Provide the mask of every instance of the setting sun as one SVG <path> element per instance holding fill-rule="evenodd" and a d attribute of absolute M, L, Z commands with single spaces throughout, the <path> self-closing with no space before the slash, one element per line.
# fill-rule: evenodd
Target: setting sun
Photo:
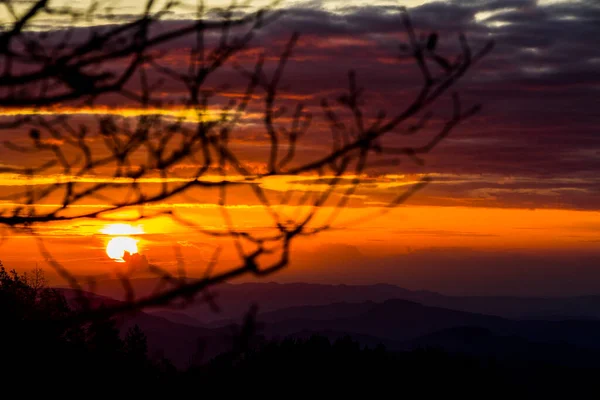
<path fill-rule="evenodd" d="M 144 233 L 143 229 L 139 226 L 134 226 L 127 224 L 118 223 L 116 224 L 111 224 L 104 227 L 101 232 L 107 235 L 114 236 L 106 243 L 106 254 L 112 259 L 118 262 L 123 262 L 123 259 L 125 252 L 132 254 L 138 253 L 138 240 L 130 236 Z"/>
<path fill-rule="evenodd" d="M 106 247 L 106 252 L 109 257 L 114 260 L 122 262 L 125 252 L 129 252 L 131 254 L 135 254 L 138 252 L 137 241 L 131 237 L 127 237 L 119 236 L 111 239 L 108 243 Z"/>

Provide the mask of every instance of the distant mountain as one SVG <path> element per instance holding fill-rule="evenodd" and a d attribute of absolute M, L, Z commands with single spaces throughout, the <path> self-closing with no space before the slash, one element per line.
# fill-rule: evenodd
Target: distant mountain
<path fill-rule="evenodd" d="M 284 337 L 300 331 L 332 331 L 351 335 L 356 334 L 396 341 L 404 341 L 445 329 L 464 326 L 478 326 L 500 330 L 504 329 L 508 321 L 500 317 L 469 313 L 441 308 L 424 306 L 411 301 L 395 299 L 379 303 L 370 302 L 354 304 L 350 303 L 340 303 L 331 305 L 298 307 L 260 314 L 258 320 L 265 323 L 265 333 L 272 337 Z"/>
<path fill-rule="evenodd" d="M 246 314 L 252 304 L 258 305 L 261 311 L 272 311 L 277 309 L 295 306 L 316 305 L 321 305 L 339 302 L 357 302 L 374 301 L 379 302 L 395 298 L 408 298 L 420 292 L 413 292 L 391 285 L 386 284 L 362 286 L 340 285 L 327 285 L 296 283 L 283 284 L 273 283 L 252 283 L 230 284 L 226 283 L 215 287 L 211 290 L 218 295 L 217 300 L 221 313 L 214 313 L 203 303 L 193 304 L 180 311 L 196 319 L 207 323 L 212 321 L 226 319 L 240 319 Z M 124 293 L 121 282 L 117 280 L 99 281 L 94 293 L 121 300 Z M 136 296 L 146 296 L 152 293 L 157 286 L 158 279 L 136 279 L 131 281 L 135 291 Z"/>
<path fill-rule="evenodd" d="M 221 313 L 215 314 L 204 304 L 200 302 L 177 312 L 184 313 L 194 319 L 187 322 L 199 321 L 207 324 L 217 320 L 242 318 L 252 304 L 257 304 L 262 312 L 268 312 L 280 309 L 298 306 L 323 305 L 342 302 L 357 303 L 370 301 L 381 302 L 392 299 L 402 299 L 417 302 L 424 305 L 516 319 L 589 319 L 600 318 L 600 296 L 591 296 L 551 298 L 461 296 L 449 296 L 427 291 L 412 291 L 388 284 L 366 285 L 331 285 L 296 283 L 283 284 L 263 282 L 257 283 L 223 284 L 211 289 L 218 295 L 217 301 L 221 309 Z M 120 281 L 114 280 L 98 282 L 96 293 L 116 299 L 122 298 L 124 292 Z M 137 296 L 149 295 L 157 287 L 158 281 L 154 279 L 137 279 L 131 280 Z M 181 316 L 163 314 L 167 318 L 179 323 Z"/>
<path fill-rule="evenodd" d="M 600 320 L 514 320 L 501 317 L 425 305 L 402 299 L 392 299 L 383 301 L 341 302 L 322 305 L 295 306 L 260 312 L 257 317 L 259 329 L 256 333 L 267 339 L 306 338 L 316 334 L 335 339 L 348 335 L 363 345 L 373 347 L 382 344 L 391 350 L 408 350 L 420 348 L 441 348 L 448 351 L 488 356 L 501 359 L 537 360 L 562 363 L 573 366 L 582 365 L 598 366 L 600 362 Z M 232 348 L 232 334 L 241 318 L 224 319 L 200 326 L 200 322 L 189 315 L 189 311 L 153 310 L 120 317 L 117 322 L 123 334 L 134 324 L 138 324 L 147 335 L 149 347 L 153 355 L 162 354 L 180 368 L 202 362 Z M 114 299 L 101 296 L 90 295 L 95 305 L 117 303 Z M 330 293 L 330 297 L 345 293 L 353 293 L 362 287 L 334 287 L 339 292 Z M 246 293 L 251 293 L 257 285 L 226 285 L 240 296 L 239 287 L 249 289 Z M 318 293 L 323 293 L 319 285 L 309 285 Z M 73 294 L 66 290 L 66 296 L 73 301 Z M 381 285 L 386 291 L 391 287 Z M 274 285 L 280 288 L 289 285 Z M 364 292 L 355 296 L 364 296 Z"/>
<path fill-rule="evenodd" d="M 184 314 L 172 312 L 168 314 L 172 319 L 180 318 L 181 322 L 177 323 L 159 315 L 142 312 L 121 315 L 116 318 L 116 323 L 123 337 L 132 326 L 138 325 L 146 335 L 149 351 L 151 357 L 163 356 L 171 361 L 175 365 L 182 368 L 206 361 L 220 353 L 231 349 L 231 344 L 222 330 L 204 328 L 192 323 L 193 319 Z M 113 306 L 122 302 L 107 297 L 85 292 L 83 294 L 93 308 L 103 306 Z M 76 307 L 77 303 L 78 293 L 69 289 L 59 289 L 69 303 Z"/>
<path fill-rule="evenodd" d="M 56 288 L 64 297 L 71 307 L 77 308 L 81 305 L 80 302 L 85 301 L 89 307 L 93 308 L 97 308 L 103 306 L 112 306 L 120 304 L 122 302 L 110 296 L 105 296 L 94 293 L 83 291 L 77 291 L 72 289 L 64 288 Z"/>
<path fill-rule="evenodd" d="M 488 345 L 495 351 L 512 344 L 514 351 L 527 346 L 527 342 L 554 345 L 567 344 L 573 347 L 600 350 L 600 321 L 590 320 L 543 321 L 535 320 L 512 320 L 500 317 L 427 306 L 404 300 L 389 300 L 381 303 L 368 302 L 355 304 L 343 303 L 321 306 L 294 307 L 261 314 L 257 319 L 265 324 L 264 333 L 269 337 L 307 336 L 311 333 L 323 334 L 329 337 L 352 336 L 356 340 L 367 339 L 363 344 L 369 344 L 375 342 L 374 338 L 379 338 L 383 344 L 399 350 L 426 344 L 435 345 L 454 350 L 476 350 L 482 339 L 489 339 L 490 335 L 495 339 Z"/>
<path fill-rule="evenodd" d="M 118 325 L 124 335 L 131 326 L 138 325 L 147 336 L 148 346 L 151 356 L 163 356 L 171 361 L 178 367 L 183 367 L 204 362 L 222 352 L 231 349 L 225 337 L 218 331 L 175 323 L 164 318 L 145 313 L 138 313 L 134 316 L 119 318 Z"/>
<path fill-rule="evenodd" d="M 176 323 L 185 325 L 190 326 L 199 327 L 203 327 L 207 326 L 200 321 L 192 317 L 185 313 L 181 312 L 166 310 L 158 309 L 160 310 L 148 310 L 147 312 L 149 315 L 156 316 L 163 318 Z"/>

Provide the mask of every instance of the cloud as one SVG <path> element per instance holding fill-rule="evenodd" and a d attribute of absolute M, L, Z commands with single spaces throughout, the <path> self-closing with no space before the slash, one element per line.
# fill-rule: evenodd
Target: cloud
<path fill-rule="evenodd" d="M 597 175 L 600 170 L 600 53 L 596 42 L 600 32 L 600 4 L 594 1 L 550 2 L 527 0 L 420 2 L 409 10 L 415 25 L 423 34 L 435 30 L 441 33 L 440 47 L 444 51 L 456 50 L 458 31 L 464 31 L 473 47 L 481 46 L 484 40 L 495 39 L 496 48 L 459 86 L 464 104 L 483 103 L 483 112 L 461 126 L 427 158 L 424 168 L 405 160 L 394 170 L 377 170 L 381 176 L 400 173 L 415 176 L 432 173 L 437 180 L 413 200 L 425 204 L 465 204 L 504 207 L 541 207 L 585 209 L 598 209 L 600 202 L 600 182 Z M 301 141 L 297 156 L 302 160 L 312 159 L 330 146 L 328 127 L 322 120 L 318 104 L 321 97 L 334 98 L 347 87 L 347 70 L 353 68 L 366 92 L 365 116 L 373 116 L 381 107 L 391 114 L 407 103 L 419 84 L 414 63 L 399 57 L 398 46 L 405 38 L 397 7 L 374 2 L 366 6 L 361 3 L 304 2 L 294 3 L 280 20 L 261 31 L 254 45 L 236 61 L 250 65 L 263 50 L 267 56 L 267 72 L 272 72 L 274 62 L 293 30 L 302 34 L 281 83 L 287 87 L 278 103 L 292 110 L 296 102 L 301 101 L 315 114 L 313 129 Z M 261 102 L 258 97 L 251 106 L 252 120 L 233 138 L 243 147 L 245 160 L 259 171 L 264 160 L 265 137 L 260 125 Z M 364 204 L 382 204 L 394 193 L 394 187 L 380 178 L 365 182 L 356 195 L 365 196 Z M 227 65 L 210 83 L 227 82 L 233 86 L 216 102 L 236 98 L 242 91 L 236 89 L 244 81 Z M 171 45 L 166 65 L 183 69 L 190 38 L 183 38 Z M 449 113 L 449 102 L 442 102 L 435 109 L 435 120 L 414 143 L 427 141 Z M 314 191 L 324 182 L 303 180 L 295 184 Z M 17 158 L 2 148 L 3 162 L 13 165 Z M 184 19 L 164 22 L 162 28 L 186 24 Z M 165 96 L 175 96 L 182 88 L 166 86 Z M 387 144 L 401 144 L 405 138 L 393 135 Z M 357 197 L 352 204 L 361 204 Z M 279 190 L 267 185 L 268 190 Z"/>

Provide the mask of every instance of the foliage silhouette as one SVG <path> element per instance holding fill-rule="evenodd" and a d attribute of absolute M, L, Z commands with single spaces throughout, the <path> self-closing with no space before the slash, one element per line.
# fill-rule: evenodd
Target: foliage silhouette
<path fill-rule="evenodd" d="M 42 288 L 37 291 L 18 274 L 0 267 L 0 347 L 2 356 L 0 364 L 5 382 L 44 381 L 54 386 L 66 384 L 75 389 L 79 387 L 113 393 L 134 390 L 138 393 L 185 393 L 201 387 L 204 393 L 259 395 L 289 393 L 310 393 L 327 391 L 356 394 L 356 390 L 367 391 L 372 394 L 396 392 L 406 396 L 427 395 L 454 395 L 498 398 L 509 396 L 574 395 L 592 389 L 599 367 L 575 367 L 524 358 L 498 359 L 492 357 L 451 353 L 439 349 L 429 348 L 394 353 L 381 345 L 371 348 L 363 347 L 348 336 L 333 341 L 321 336 L 312 336 L 305 339 L 288 338 L 278 341 L 254 340 L 250 346 L 237 347 L 208 361 L 184 370 L 177 370 L 165 358 L 149 359 L 145 333 L 135 325 L 121 338 L 113 320 L 98 320 L 78 325 L 57 324 L 56 313 L 73 313 L 64 297 L 54 289 Z"/>
<path fill-rule="evenodd" d="M 2 378 L 22 378 L 26 376 L 53 380 L 68 377 L 79 384 L 97 385 L 100 381 L 107 381 L 115 384 L 137 382 L 152 377 L 158 384 L 163 370 L 172 369 L 167 360 L 160 359 L 151 361 L 147 354 L 146 337 L 139 327 L 131 328 L 123 341 L 113 320 L 97 320 L 79 325 L 59 323 L 74 312 L 60 292 L 52 288 L 30 286 L 25 278 L 14 271 L 6 271 L 5 267 L 0 267 L 0 319 L 2 326 L 0 333 L 0 342 L 2 346 L 2 369 L 6 371 Z M 145 384 L 152 386 L 153 381 Z"/>
<path fill-rule="evenodd" d="M 503 398 L 507 396 L 524 395 L 532 396 L 581 393 L 592 386 L 597 368 L 571 368 L 559 365 L 521 360 L 502 361 L 488 357 L 448 353 L 442 349 L 426 348 L 405 352 L 391 352 L 380 346 L 373 348 L 362 347 L 348 336 L 333 341 L 321 336 L 312 336 L 306 339 L 287 339 L 265 343 L 242 354 L 225 354 L 217 357 L 205 366 L 191 369 L 183 373 L 181 386 L 188 387 L 199 381 L 208 383 L 205 389 L 218 388 L 221 394 L 239 393 L 240 388 L 265 395 L 280 393 L 292 390 L 296 393 L 319 393 L 356 394 L 356 390 L 365 391 L 371 395 L 395 393 L 404 396 L 444 396 L 457 395 L 469 398 Z M 270 385 L 256 387 L 256 382 L 260 382 L 268 376 Z M 237 382 L 228 386 L 227 382 Z"/>

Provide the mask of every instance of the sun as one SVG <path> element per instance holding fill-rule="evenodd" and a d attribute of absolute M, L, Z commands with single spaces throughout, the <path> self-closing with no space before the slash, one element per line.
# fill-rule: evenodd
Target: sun
<path fill-rule="evenodd" d="M 124 262 L 123 258 L 126 251 L 132 254 L 136 254 L 138 251 L 137 241 L 134 238 L 122 236 L 118 236 L 111 239 L 108 243 L 106 247 L 106 252 L 109 257 L 114 260 L 120 262 Z"/>
<path fill-rule="evenodd" d="M 106 245 L 106 254 L 115 261 L 120 262 L 124 262 L 124 256 L 125 252 L 132 254 L 138 253 L 138 240 L 134 236 L 145 233 L 140 225 L 136 226 L 120 223 L 106 225 L 100 232 L 111 237 L 111 238 Z"/>

